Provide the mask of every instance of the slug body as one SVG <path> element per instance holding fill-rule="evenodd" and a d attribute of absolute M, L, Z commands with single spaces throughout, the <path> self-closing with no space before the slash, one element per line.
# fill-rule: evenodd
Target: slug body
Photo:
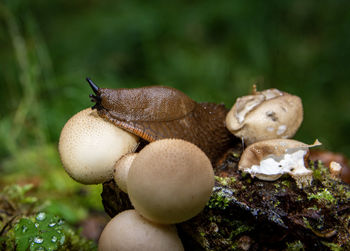
<path fill-rule="evenodd" d="M 96 102 L 92 109 L 97 109 L 99 116 L 111 122 L 115 125 L 128 131 L 140 137 L 149 142 L 165 138 L 177 138 L 186 140 L 195 144 L 203 150 L 214 163 L 229 146 L 233 139 L 232 134 L 225 128 L 225 118 L 228 111 L 225 106 L 212 103 L 197 103 L 180 91 L 170 87 L 160 86 L 153 86 L 140 88 L 122 89 L 115 89 L 99 88 L 88 79 L 89 83 L 96 95 L 90 95 L 92 101 Z"/>

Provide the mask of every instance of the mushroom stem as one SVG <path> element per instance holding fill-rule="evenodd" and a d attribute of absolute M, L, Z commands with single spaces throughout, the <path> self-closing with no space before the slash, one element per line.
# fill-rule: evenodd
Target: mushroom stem
<path fill-rule="evenodd" d="M 99 95 L 98 91 L 99 89 L 99 87 L 93 83 L 91 79 L 87 78 L 86 79 L 93 91 L 96 95 Z"/>

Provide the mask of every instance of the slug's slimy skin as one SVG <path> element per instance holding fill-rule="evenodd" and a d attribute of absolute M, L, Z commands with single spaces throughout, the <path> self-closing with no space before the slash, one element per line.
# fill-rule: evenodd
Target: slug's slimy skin
<path fill-rule="evenodd" d="M 209 103 L 197 103 L 180 91 L 170 87 L 158 86 L 153 86 L 140 88 L 122 89 L 110 89 L 97 87 L 91 80 L 87 79 L 91 87 L 96 95 L 90 95 L 92 101 L 96 102 L 92 109 L 97 109 L 99 115 L 115 125 L 128 131 L 150 142 L 160 139 L 169 138 L 177 138 L 186 140 L 193 143 L 202 149 L 214 163 L 233 141 L 233 135 L 225 128 L 225 118 L 228 111 L 224 105 Z"/>

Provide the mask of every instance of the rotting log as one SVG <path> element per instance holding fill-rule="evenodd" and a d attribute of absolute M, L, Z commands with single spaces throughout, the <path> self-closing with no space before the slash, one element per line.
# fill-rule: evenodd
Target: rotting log
<path fill-rule="evenodd" d="M 216 180 L 211 198 L 204 210 L 198 215 L 190 220 L 177 225 L 178 231 L 186 250 L 266 250 L 270 249 L 277 250 L 302 250 L 328 250 L 342 247 L 345 250 L 350 250 L 350 186 L 339 180 L 330 177 L 328 168 L 318 161 L 310 161 L 310 166 L 313 170 L 313 181 L 310 187 L 299 188 L 293 179 L 286 175 L 276 181 L 272 182 L 255 179 L 238 171 L 237 165 L 240 157 L 240 151 L 231 149 L 219 165 L 214 167 Z M 106 212 L 112 217 L 122 211 L 133 208 L 126 194 L 120 190 L 113 180 L 103 184 L 102 200 Z"/>

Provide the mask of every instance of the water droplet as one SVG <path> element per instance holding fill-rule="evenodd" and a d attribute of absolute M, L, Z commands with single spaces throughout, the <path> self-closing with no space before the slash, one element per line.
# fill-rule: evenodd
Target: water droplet
<path fill-rule="evenodd" d="M 41 221 L 45 220 L 46 218 L 46 214 L 47 213 L 41 212 L 37 214 L 36 219 L 36 220 Z"/>
<path fill-rule="evenodd" d="M 53 236 L 51 240 L 54 244 L 58 239 L 56 236 Z"/>
<path fill-rule="evenodd" d="M 58 221 L 58 225 L 63 225 L 64 223 L 65 222 L 61 219 Z"/>
<path fill-rule="evenodd" d="M 65 241 L 65 236 L 63 235 L 60 240 L 60 244 L 63 245 Z"/>
<path fill-rule="evenodd" d="M 54 222 L 51 223 L 47 226 L 52 227 L 53 227 L 57 224 Z"/>
<path fill-rule="evenodd" d="M 36 223 L 34 224 L 37 229 L 39 227 L 39 223 Z"/>
<path fill-rule="evenodd" d="M 34 239 L 34 243 L 40 244 L 43 243 L 44 239 L 43 241 L 43 238 L 39 237 L 35 237 Z"/>
<path fill-rule="evenodd" d="M 22 232 L 25 233 L 27 231 L 28 227 L 24 225 L 22 227 Z"/>

